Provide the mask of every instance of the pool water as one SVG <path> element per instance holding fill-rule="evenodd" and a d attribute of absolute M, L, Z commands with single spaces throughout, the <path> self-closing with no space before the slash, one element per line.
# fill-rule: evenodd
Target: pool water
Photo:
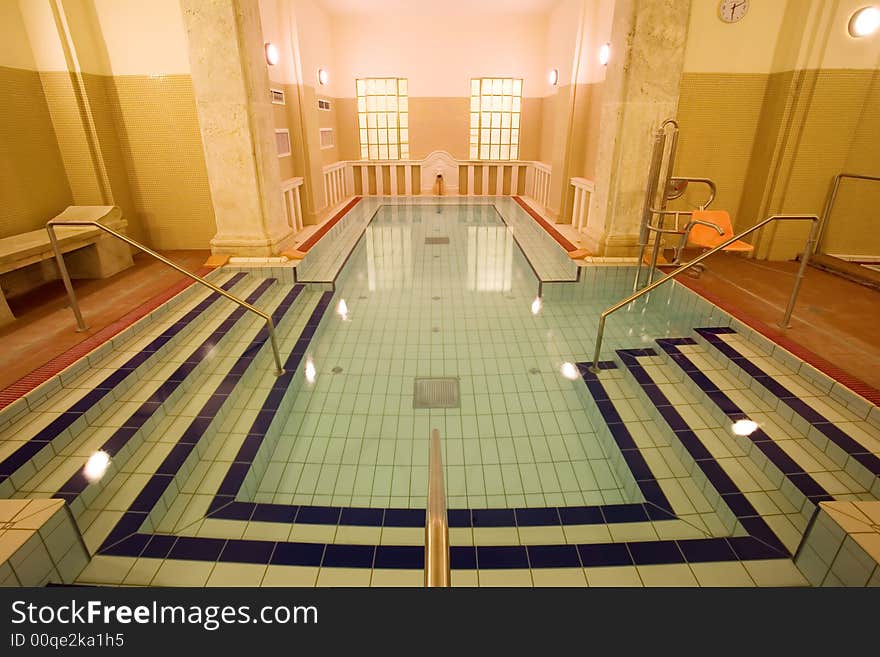
<path fill-rule="evenodd" d="M 436 427 L 441 435 L 454 585 L 802 585 L 822 583 L 817 568 L 793 559 L 820 501 L 876 499 L 880 493 L 880 423 L 876 408 L 827 382 L 822 376 L 677 283 L 660 289 L 608 320 L 600 373 L 589 370 L 599 313 L 631 290 L 633 265 L 576 267 L 554 240 L 511 199 L 363 199 L 293 268 L 221 269 L 214 281 L 273 314 L 287 373 L 276 378 L 261 323 L 217 295 L 189 290 L 28 400 L 29 408 L 0 429 L 0 491 L 3 497 L 61 497 L 67 501 L 93 558 L 76 580 L 83 583 L 138 585 L 421 585 L 429 436 Z M 454 379 L 459 400 L 452 408 L 415 408 L 414 385 L 419 377 Z M 110 468 L 96 480 L 84 478 L 83 465 L 99 448 L 111 456 Z M 731 427 L 744 418 L 760 427 L 748 435 L 736 435 Z"/>

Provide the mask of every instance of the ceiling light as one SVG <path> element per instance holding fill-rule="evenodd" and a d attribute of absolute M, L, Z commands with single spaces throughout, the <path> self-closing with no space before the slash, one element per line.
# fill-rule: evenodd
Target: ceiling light
<path fill-rule="evenodd" d="M 876 32 L 880 26 L 880 7 L 874 6 L 869 6 L 860 9 L 853 14 L 849 22 L 848 29 L 849 33 L 852 37 L 857 38 L 868 36 Z"/>
<path fill-rule="evenodd" d="M 557 68 L 553 68 L 550 72 L 548 77 L 550 85 L 557 86 L 559 79 L 559 72 Z"/>
<path fill-rule="evenodd" d="M 325 85 L 329 82 L 329 77 L 328 72 L 322 68 L 317 70 L 317 78 L 320 85 Z"/>
<path fill-rule="evenodd" d="M 273 66 L 277 64 L 280 58 L 280 52 L 278 48 L 274 43 L 270 42 L 266 42 L 264 48 L 265 46 L 265 54 L 267 63 L 271 66 Z"/>
<path fill-rule="evenodd" d="M 598 58 L 601 65 L 606 66 L 610 59 L 611 47 L 611 43 L 606 43 L 599 47 Z"/>

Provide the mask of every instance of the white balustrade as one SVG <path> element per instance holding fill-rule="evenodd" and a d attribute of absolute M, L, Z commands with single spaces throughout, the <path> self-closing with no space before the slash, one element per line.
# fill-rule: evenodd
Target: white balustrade
<path fill-rule="evenodd" d="M 303 184 L 303 177 L 295 177 L 282 182 L 281 188 L 283 205 L 285 210 L 286 219 L 289 227 L 296 233 L 302 230 L 303 226 L 303 220 L 300 190 Z"/>
<path fill-rule="evenodd" d="M 532 162 L 530 168 L 530 183 L 527 187 L 527 193 L 533 199 L 542 207 L 546 209 L 550 203 L 551 173 L 552 170 L 550 166 L 539 162 Z"/>
<path fill-rule="evenodd" d="M 325 207 L 334 207 L 359 190 L 360 195 L 380 195 L 403 196 L 432 194 L 436 175 L 443 175 L 445 193 L 452 195 L 517 195 L 524 184 L 524 194 L 530 196 L 542 206 L 547 207 L 550 195 L 551 168 L 543 163 L 528 161 L 502 161 L 456 160 L 443 151 L 436 151 L 422 160 L 371 161 L 367 160 L 341 161 L 324 168 Z"/>
<path fill-rule="evenodd" d="M 594 190 L 594 182 L 588 179 L 575 177 L 570 179 L 570 183 L 574 190 L 574 194 L 572 210 L 571 225 L 580 232 L 584 230 L 588 224 L 589 218 L 590 204 L 591 196 Z"/>
<path fill-rule="evenodd" d="M 349 196 L 346 189 L 346 162 L 338 162 L 334 164 L 323 167 L 324 207 L 335 207 Z"/>

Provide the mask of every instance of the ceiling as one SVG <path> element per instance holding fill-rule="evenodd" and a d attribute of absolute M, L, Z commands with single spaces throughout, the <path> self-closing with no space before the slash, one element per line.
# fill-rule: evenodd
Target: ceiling
<path fill-rule="evenodd" d="M 315 1 L 327 11 L 336 14 L 370 14 L 374 15 L 389 14 L 426 15 L 447 14 L 543 14 L 549 12 L 560 0 L 317 0 Z"/>

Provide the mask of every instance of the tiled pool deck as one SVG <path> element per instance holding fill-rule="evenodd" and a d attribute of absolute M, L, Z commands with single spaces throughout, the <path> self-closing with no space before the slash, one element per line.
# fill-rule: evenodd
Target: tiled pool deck
<path fill-rule="evenodd" d="M 275 314 L 287 373 L 274 377 L 260 324 L 222 300 L 193 290 L 89 368 L 46 385 L 25 415 L 5 419 L 0 454 L 0 489 L 5 497 L 63 497 L 70 505 L 94 558 L 78 579 L 84 583 L 147 585 L 422 585 L 428 431 L 442 431 L 454 585 L 807 585 L 791 559 L 820 501 L 878 498 L 879 409 L 841 389 L 679 285 L 670 286 L 609 321 L 602 373 L 587 369 L 598 311 L 624 294 L 633 274 L 629 267 L 576 268 L 561 248 L 511 199 L 391 200 L 363 199 L 316 244 L 298 267 L 277 269 L 215 272 L 215 278 Z M 413 410 L 412 379 L 417 376 L 455 376 L 461 381 L 461 409 Z M 100 484 L 82 479 L 81 464 L 97 448 L 110 452 L 114 463 Z M 747 415 L 761 426 L 750 437 L 733 436 L 731 423 Z M 563 362 L 578 363 L 573 382 L 560 373 Z M 539 292 L 544 305 L 533 315 L 532 303 Z M 304 379 L 306 362 L 314 367 L 314 381 Z M 425 243 L 431 237 L 449 237 L 449 243 Z"/>

